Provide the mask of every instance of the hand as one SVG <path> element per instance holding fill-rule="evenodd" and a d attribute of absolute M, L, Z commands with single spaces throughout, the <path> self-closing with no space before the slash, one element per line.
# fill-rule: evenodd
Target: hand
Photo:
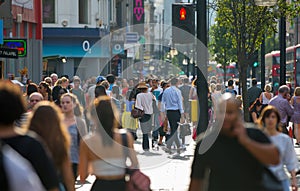
<path fill-rule="evenodd" d="M 242 144 L 248 142 L 249 140 L 249 138 L 246 131 L 244 124 L 241 120 L 236 120 L 238 121 L 234 124 L 233 129 L 233 134 L 237 137 L 238 141 Z"/>
<path fill-rule="evenodd" d="M 185 120 L 184 115 L 181 115 L 180 122 L 181 124 L 185 123 Z"/>

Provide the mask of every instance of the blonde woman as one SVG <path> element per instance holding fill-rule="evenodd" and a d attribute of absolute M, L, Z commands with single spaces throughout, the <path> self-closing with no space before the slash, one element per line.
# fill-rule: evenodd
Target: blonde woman
<path fill-rule="evenodd" d="M 59 176 L 61 180 L 60 183 L 60 190 L 65 190 L 61 188 L 63 187 L 68 191 L 75 191 L 73 173 L 72 174 L 71 162 L 69 154 L 70 148 L 70 136 L 67 131 L 63 123 L 63 116 L 59 107 L 55 103 L 47 101 L 41 101 L 35 106 L 31 114 L 31 117 L 28 124 L 28 129 L 38 134 L 45 142 L 49 150 Z M 47 121 L 47 123 L 44 122 Z"/>
<path fill-rule="evenodd" d="M 294 127 L 296 136 L 296 140 L 297 140 L 296 144 L 299 145 L 300 141 L 300 87 L 296 87 L 295 92 L 294 90 L 294 95 L 291 99 L 291 104 L 294 108 L 294 113 L 291 119 L 291 120 L 294 124 Z"/>
<path fill-rule="evenodd" d="M 70 93 L 67 93 L 62 95 L 61 100 L 61 109 L 64 115 L 64 123 L 68 130 L 70 135 L 71 135 L 71 160 L 72 162 L 73 174 L 76 181 L 77 175 L 78 177 L 77 171 L 79 160 L 79 148 L 81 136 L 85 135 L 87 131 L 86 129 L 86 125 L 83 119 L 82 118 L 83 109 L 80 104 L 77 98 L 74 94 Z"/>
<path fill-rule="evenodd" d="M 260 103 L 262 103 L 262 109 L 268 105 L 270 101 L 273 97 L 273 93 L 271 92 L 272 90 L 272 86 L 270 84 L 266 84 L 264 88 L 264 91 L 266 92 L 262 92 L 259 98 Z"/>

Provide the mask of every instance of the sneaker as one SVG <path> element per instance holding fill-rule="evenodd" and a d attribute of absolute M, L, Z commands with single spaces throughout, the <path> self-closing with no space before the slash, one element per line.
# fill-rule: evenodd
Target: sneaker
<path fill-rule="evenodd" d="M 172 153 L 171 149 L 170 149 L 166 147 L 162 147 L 162 150 L 169 154 L 173 154 Z"/>
<path fill-rule="evenodd" d="M 158 146 L 166 146 L 165 143 L 158 143 Z"/>

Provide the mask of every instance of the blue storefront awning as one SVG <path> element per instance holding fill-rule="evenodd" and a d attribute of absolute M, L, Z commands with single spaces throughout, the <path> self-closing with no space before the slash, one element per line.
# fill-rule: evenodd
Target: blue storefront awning
<path fill-rule="evenodd" d="M 110 52 L 109 51 L 109 46 L 106 44 L 101 42 L 99 36 L 97 36 L 97 33 L 86 33 L 86 28 L 85 30 L 68 30 L 69 35 L 64 33 L 59 33 L 59 35 L 55 33 L 50 33 L 46 29 L 42 29 L 44 30 L 43 47 L 43 57 L 50 57 L 54 55 L 59 55 L 59 56 L 79 58 L 85 57 L 90 58 L 105 58 L 109 57 Z M 56 30 L 50 29 L 51 32 Z M 81 35 L 80 31 L 83 33 Z M 59 32 L 60 30 L 55 31 Z"/>

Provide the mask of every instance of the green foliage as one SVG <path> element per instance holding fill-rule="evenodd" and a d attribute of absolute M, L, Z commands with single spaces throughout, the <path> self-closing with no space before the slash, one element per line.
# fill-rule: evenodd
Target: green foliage
<path fill-rule="evenodd" d="M 237 63 L 239 67 L 239 73 L 240 81 L 242 84 L 242 95 L 244 99 L 247 98 L 247 88 L 246 83 L 248 66 L 253 63 L 254 52 L 259 49 L 263 38 L 263 36 L 270 37 L 278 30 L 276 29 L 278 18 L 284 16 L 291 20 L 297 15 L 299 14 L 300 6 L 300 0 L 295 0 L 289 4 L 286 0 L 278 0 L 277 5 L 270 7 L 257 6 L 254 0 L 217 0 L 215 5 L 210 6 L 214 7 L 217 13 L 216 22 L 218 26 L 212 28 L 213 32 L 212 50 L 215 55 L 222 54 L 224 50 L 215 47 L 223 46 L 226 50 L 230 45 L 231 48 L 236 50 Z M 244 117 L 247 122 L 249 117 L 248 103 L 244 101 Z M 224 40 L 217 39 L 220 37 L 225 38 Z"/>

